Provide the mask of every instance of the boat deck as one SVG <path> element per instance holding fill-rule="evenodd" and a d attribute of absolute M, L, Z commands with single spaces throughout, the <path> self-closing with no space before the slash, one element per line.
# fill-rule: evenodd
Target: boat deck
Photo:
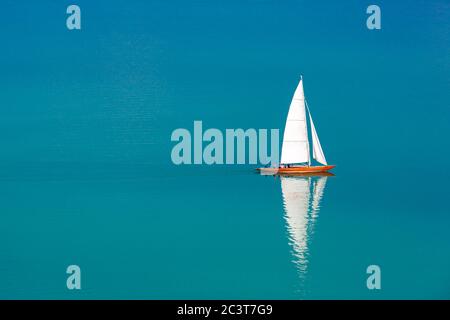
<path fill-rule="evenodd" d="M 315 175 L 326 174 L 333 175 L 327 171 L 333 169 L 336 165 L 328 165 L 326 166 L 297 166 L 291 167 L 269 168 L 256 168 L 261 174 L 274 175 L 278 174 L 279 175 L 287 174 L 290 175 Z"/>

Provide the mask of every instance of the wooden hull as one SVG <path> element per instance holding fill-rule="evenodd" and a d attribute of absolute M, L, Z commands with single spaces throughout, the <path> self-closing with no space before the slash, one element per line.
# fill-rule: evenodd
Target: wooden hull
<path fill-rule="evenodd" d="M 283 168 L 260 168 L 256 169 L 262 174 L 265 175 L 306 175 L 310 176 L 319 175 L 332 175 L 331 173 L 327 172 L 335 167 L 334 165 L 328 165 L 326 166 L 299 166 Z"/>

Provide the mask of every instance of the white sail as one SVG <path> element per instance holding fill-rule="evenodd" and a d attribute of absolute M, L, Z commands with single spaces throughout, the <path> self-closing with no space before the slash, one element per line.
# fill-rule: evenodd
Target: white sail
<path fill-rule="evenodd" d="M 310 123 L 311 127 L 311 131 L 313 150 L 313 158 L 320 163 L 324 165 L 328 165 L 324 155 L 318 136 L 312 119 L 311 113 L 309 112 Z"/>
<path fill-rule="evenodd" d="M 306 118 L 305 101 L 302 79 L 300 81 L 291 102 L 284 132 L 281 156 L 281 164 L 289 164 L 310 162 L 309 144 L 308 139 Z"/>

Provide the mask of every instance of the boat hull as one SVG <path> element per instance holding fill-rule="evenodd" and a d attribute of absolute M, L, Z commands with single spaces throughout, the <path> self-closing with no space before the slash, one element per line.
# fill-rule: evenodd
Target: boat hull
<path fill-rule="evenodd" d="M 312 175 L 331 174 L 327 172 L 335 167 L 334 165 L 329 165 L 325 166 L 300 166 L 277 168 L 256 168 L 261 174 L 270 175 Z"/>

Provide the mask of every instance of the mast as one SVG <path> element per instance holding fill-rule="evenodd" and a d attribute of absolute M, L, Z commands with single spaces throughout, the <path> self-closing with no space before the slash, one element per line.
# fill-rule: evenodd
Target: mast
<path fill-rule="evenodd" d="M 311 166 L 310 144 L 309 141 L 308 131 L 306 121 L 305 123 L 305 127 L 306 141 L 308 152 L 308 166 Z M 308 110 L 309 115 L 309 109 L 307 106 L 306 101 L 306 97 L 304 97 L 305 111 L 305 118 L 306 116 L 306 110 Z M 300 81 L 304 82 L 303 81 L 303 77 L 304 76 L 300 75 Z"/>

